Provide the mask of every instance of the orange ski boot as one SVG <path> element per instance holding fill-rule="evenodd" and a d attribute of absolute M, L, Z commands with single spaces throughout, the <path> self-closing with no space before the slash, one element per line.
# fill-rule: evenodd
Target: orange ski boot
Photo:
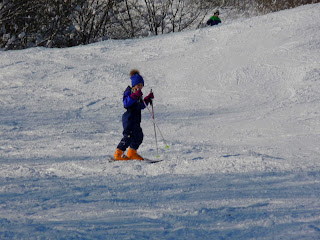
<path fill-rule="evenodd" d="M 121 149 L 117 149 L 114 156 L 115 160 L 130 160 L 124 153 Z"/>
<path fill-rule="evenodd" d="M 137 155 L 137 150 L 135 150 L 131 148 L 129 148 L 128 153 L 128 155 L 127 153 L 129 159 L 132 160 L 144 160 L 143 156 L 142 158 L 138 153 Z"/>

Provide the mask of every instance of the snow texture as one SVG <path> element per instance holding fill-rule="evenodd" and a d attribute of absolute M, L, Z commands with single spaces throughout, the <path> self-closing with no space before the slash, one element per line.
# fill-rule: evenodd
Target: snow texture
<path fill-rule="evenodd" d="M 0 51 L 0 239 L 291 239 L 320 239 L 320 13 L 320 3 L 249 19 L 196 30 L 141 39 L 120 41 L 110 40 L 95 44 L 64 49 L 33 48 L 19 51 Z M 133 67 L 139 69 L 145 80 L 144 95 L 153 88 L 155 117 L 165 141 L 158 132 L 160 158 L 165 160 L 155 164 L 148 164 L 137 161 L 109 163 L 107 156 L 113 154 L 122 134 L 121 116 L 123 112 L 122 93 L 130 83 L 129 72 Z M 138 152 L 144 157 L 156 159 L 156 152 L 153 123 L 146 108 L 142 114 L 145 139 Z"/>

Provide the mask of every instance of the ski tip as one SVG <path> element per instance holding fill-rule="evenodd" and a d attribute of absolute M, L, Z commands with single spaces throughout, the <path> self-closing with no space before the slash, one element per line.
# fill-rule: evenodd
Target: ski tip
<path fill-rule="evenodd" d="M 152 163 L 150 164 L 154 163 L 158 163 L 164 161 L 162 160 L 155 160 L 145 159 L 143 160 L 147 163 Z"/>
<path fill-rule="evenodd" d="M 169 149 L 169 145 L 168 144 L 165 148 L 165 149 Z"/>

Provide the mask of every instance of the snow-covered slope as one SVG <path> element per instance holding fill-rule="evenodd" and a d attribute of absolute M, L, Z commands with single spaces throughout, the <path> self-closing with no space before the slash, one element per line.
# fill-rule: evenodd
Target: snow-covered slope
<path fill-rule="evenodd" d="M 209 28 L 136 40 L 116 41 L 111 40 L 95 44 L 65 49 L 51 49 L 37 48 L 20 51 L 0 51 L 0 239 L 35 239 L 40 238 L 59 239 L 320 239 L 320 171 L 320 124 L 320 4 L 315 4 Z M 169 147 L 168 151 L 159 134 L 161 163 L 147 164 L 135 162 L 108 163 L 108 155 L 113 155 L 122 133 L 121 115 L 124 111 L 122 104 L 122 93 L 130 82 L 128 74 L 132 68 L 138 68 L 145 79 L 145 96 L 152 88 L 155 95 L 154 107 L 157 122 Z M 149 158 L 155 158 L 156 154 L 153 126 L 149 113 L 145 109 L 142 122 L 145 138 L 138 153 Z"/>

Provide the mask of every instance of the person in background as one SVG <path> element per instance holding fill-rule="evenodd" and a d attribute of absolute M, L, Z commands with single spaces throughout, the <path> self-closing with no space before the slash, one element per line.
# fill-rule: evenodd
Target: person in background
<path fill-rule="evenodd" d="M 215 10 L 214 13 L 214 15 L 207 21 L 207 25 L 213 26 L 214 25 L 219 25 L 217 24 L 221 23 L 221 19 L 219 17 L 219 10 Z"/>

